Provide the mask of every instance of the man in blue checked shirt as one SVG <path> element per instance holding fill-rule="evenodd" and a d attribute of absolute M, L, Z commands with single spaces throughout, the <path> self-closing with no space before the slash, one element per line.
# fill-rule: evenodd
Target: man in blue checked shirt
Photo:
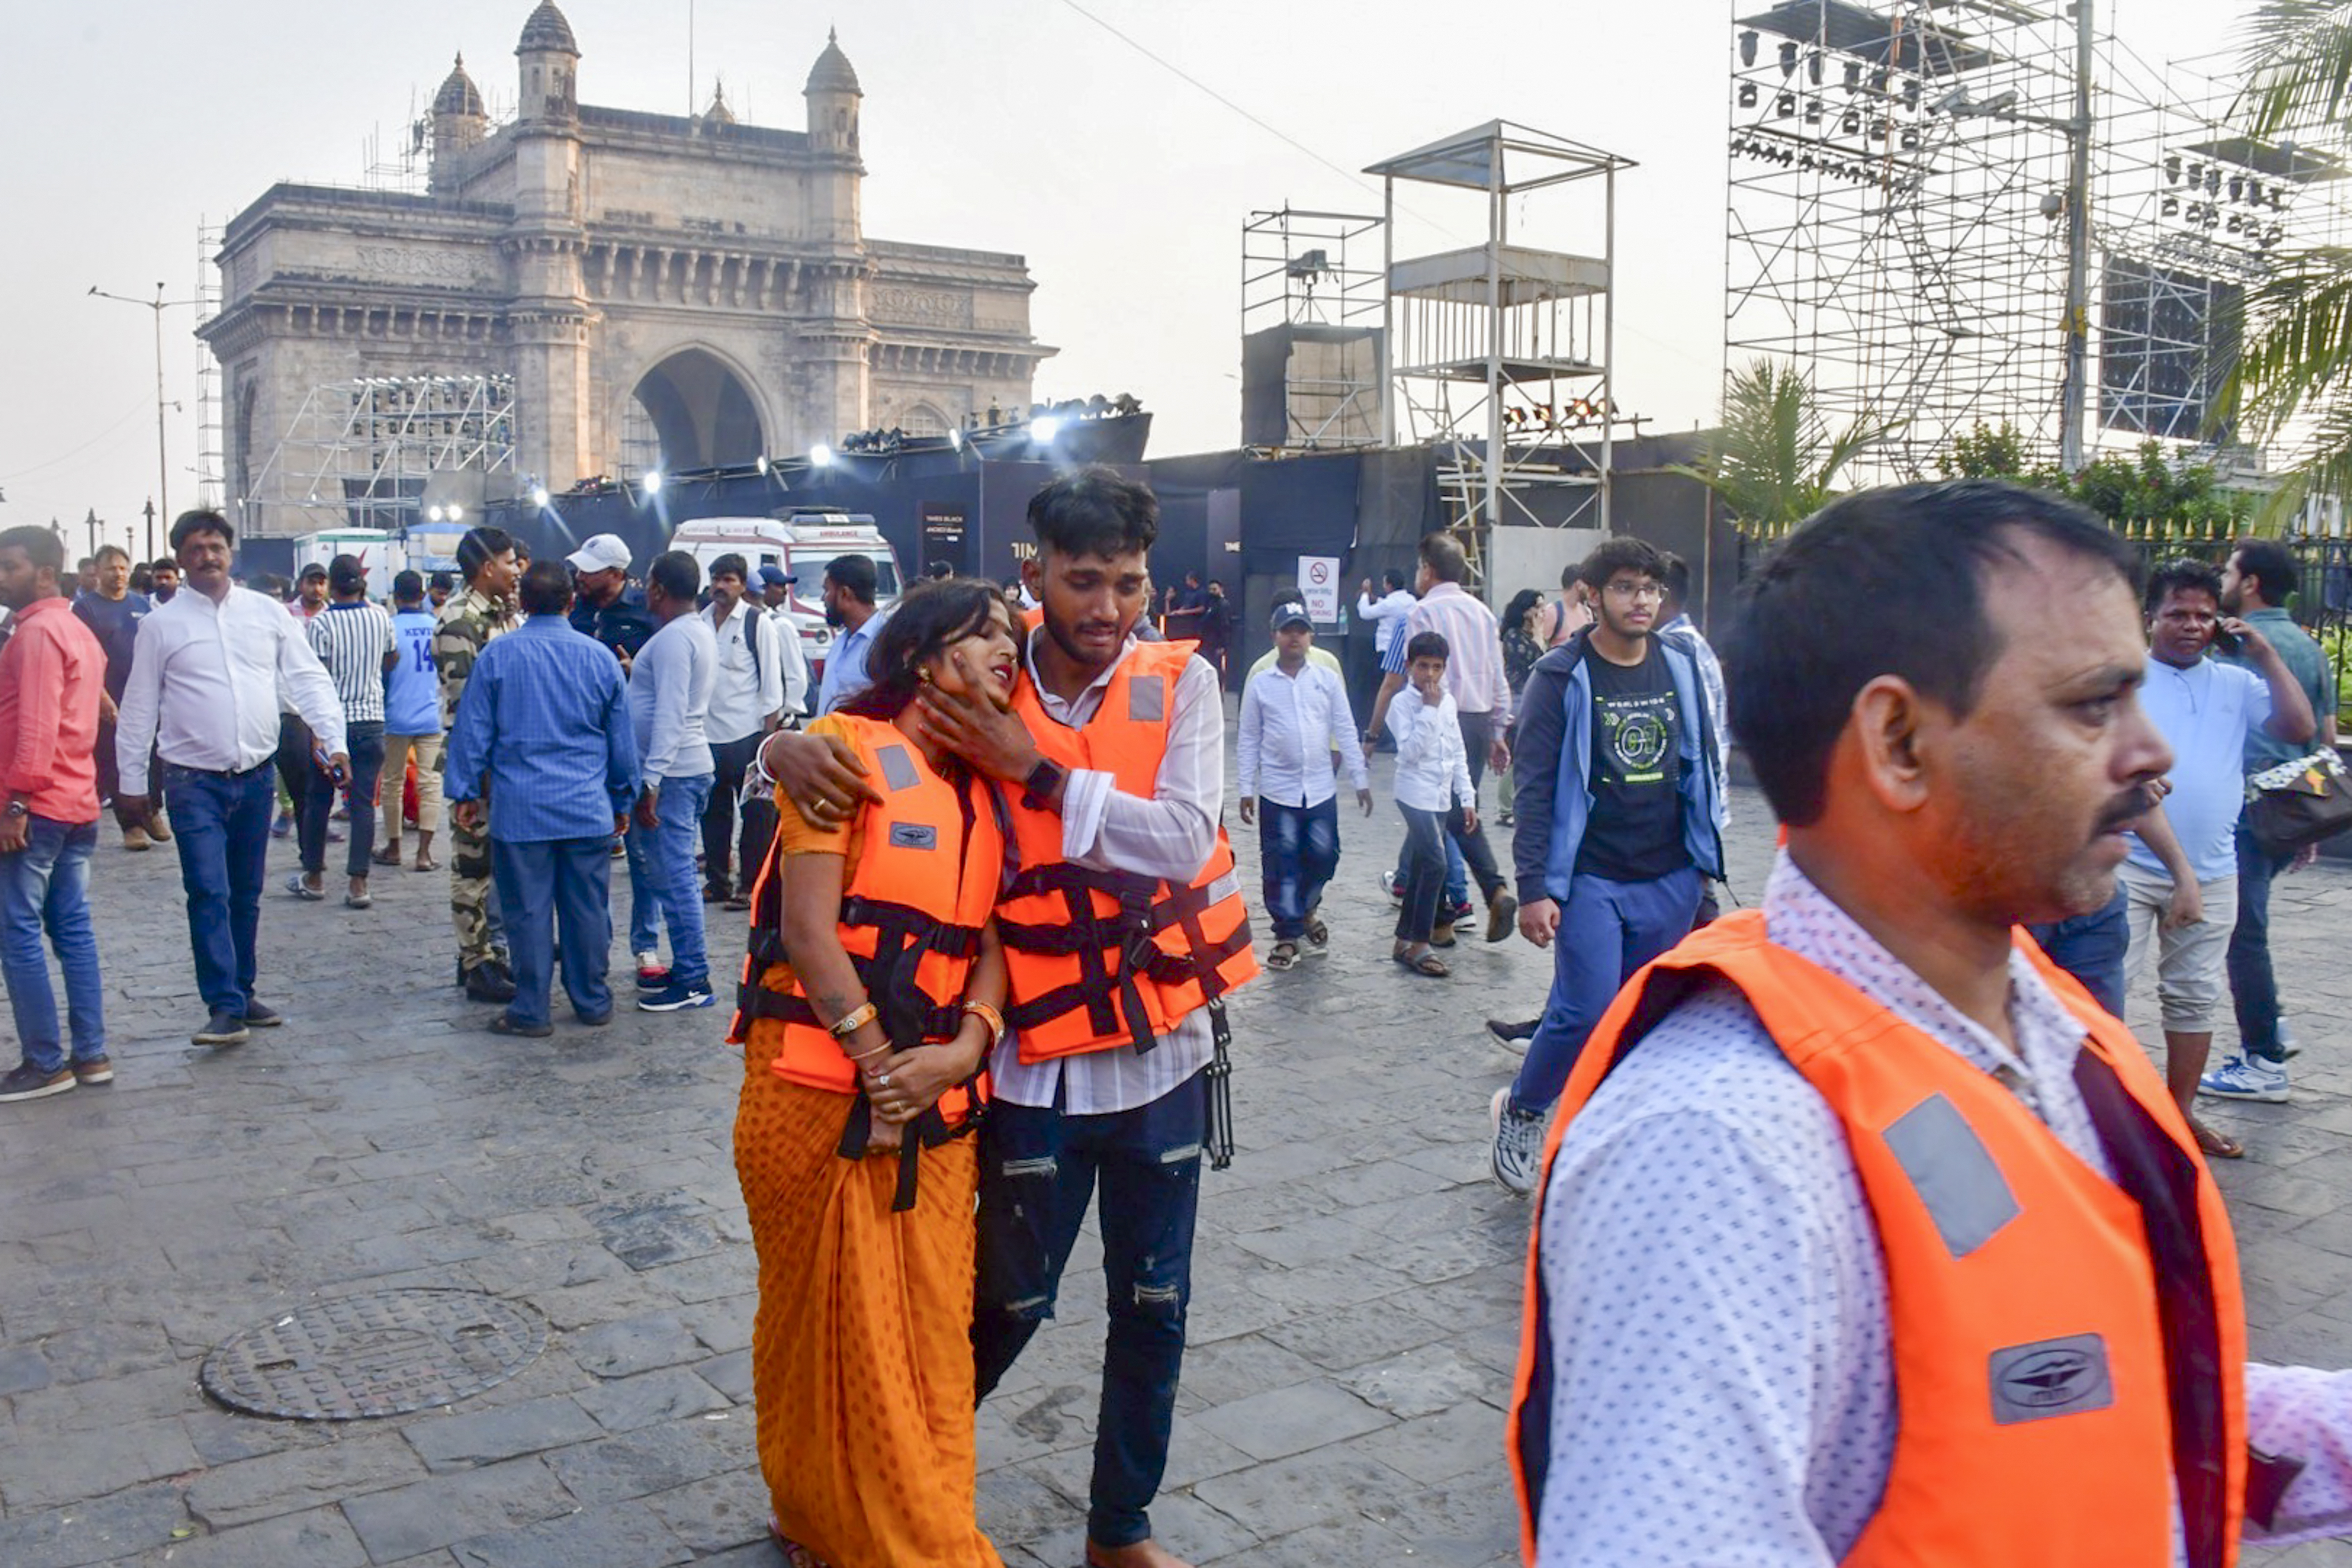
<path fill-rule="evenodd" d="M 461 824 L 478 829 L 487 801 L 494 879 L 507 920 L 515 998 L 488 1026 L 493 1033 L 530 1037 L 549 1037 L 551 984 L 559 942 L 564 985 L 579 1022 L 593 1026 L 609 1022 L 614 1002 L 606 979 L 612 934 L 609 898 L 610 846 L 625 831 L 640 783 L 638 754 L 618 665 L 603 646 L 572 629 L 566 617 L 573 595 L 570 577 L 560 560 L 533 563 L 520 582 L 524 625 L 483 647 L 460 700 L 448 747 L 447 794 Z"/>

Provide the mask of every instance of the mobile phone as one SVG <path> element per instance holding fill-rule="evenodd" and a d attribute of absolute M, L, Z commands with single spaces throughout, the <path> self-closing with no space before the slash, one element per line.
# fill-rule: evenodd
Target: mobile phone
<path fill-rule="evenodd" d="M 2236 655 L 2242 652 L 2244 645 L 2242 636 L 2217 626 L 2213 638 L 2213 646 L 2224 654 Z"/>

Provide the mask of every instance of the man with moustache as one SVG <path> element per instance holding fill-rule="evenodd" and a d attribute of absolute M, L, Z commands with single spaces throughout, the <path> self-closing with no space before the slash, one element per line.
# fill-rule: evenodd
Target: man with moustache
<path fill-rule="evenodd" d="M 2105 903 L 2135 821 L 2174 758 L 2137 698 L 2152 673 L 2137 622 L 2132 549 L 2074 504 L 1990 480 L 1848 496 L 1798 530 L 1750 581 L 1725 651 L 1732 723 L 1788 836 L 1761 903 L 1699 931 L 1633 980 L 1600 1024 L 1562 1098 L 1533 1226 L 1526 1336 L 1508 1439 L 1528 1563 L 1681 1568 L 1739 1559 L 1790 1568 L 1903 1563 L 2220 1568 L 2246 1536 L 2284 1544 L 2352 1526 L 2352 1378 L 2247 1363 L 2244 1303 L 2226 1210 L 2184 1118 L 2130 1035 L 2016 931 Z"/>
<path fill-rule="evenodd" d="M 2203 918 L 2194 922 L 2168 923 L 2164 914 L 2185 889 L 2175 872 L 2164 867 L 2152 846 L 2136 837 L 2121 871 L 2129 923 L 2127 984 L 2156 952 L 2168 1079 L 2175 1097 L 2207 1155 L 2238 1159 L 2244 1152 L 2236 1140 L 2203 1126 L 2190 1110 L 2210 1055 L 2214 1019 L 2222 1001 L 2228 948 L 2238 908 L 2235 833 L 2243 804 L 2243 758 L 2249 740 L 2259 732 L 2299 747 L 2315 733 L 2312 706 L 2294 673 L 2258 629 L 2221 611 L 2222 575 L 2204 562 L 2175 561 L 2159 567 L 2149 578 L 2145 602 L 2150 656 L 2141 701 L 2175 755 L 2164 810 L 2191 873 Z M 2251 668 L 2208 658 L 2219 637 L 2228 639 Z"/>

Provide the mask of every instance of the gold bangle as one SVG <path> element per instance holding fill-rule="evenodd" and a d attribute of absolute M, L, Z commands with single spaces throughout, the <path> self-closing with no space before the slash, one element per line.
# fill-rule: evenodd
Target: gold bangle
<path fill-rule="evenodd" d="M 847 1059 L 853 1064 L 861 1062 L 873 1057 L 887 1053 L 892 1047 L 890 1042 L 886 1039 L 883 1044 L 866 1052 L 847 1055 Z"/>
<path fill-rule="evenodd" d="M 869 1000 L 856 1008 L 836 1019 L 828 1027 L 831 1034 L 837 1039 L 845 1040 L 856 1030 L 878 1016 L 878 1007 Z"/>
<path fill-rule="evenodd" d="M 1003 1014 L 994 1005 L 982 1002 L 968 1001 L 961 1005 L 964 1014 L 981 1017 L 992 1029 L 992 1040 L 1000 1039 L 1006 1034 L 1007 1025 Z"/>

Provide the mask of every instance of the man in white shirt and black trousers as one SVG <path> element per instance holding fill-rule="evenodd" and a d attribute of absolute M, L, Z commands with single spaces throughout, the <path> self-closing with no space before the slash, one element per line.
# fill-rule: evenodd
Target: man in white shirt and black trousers
<path fill-rule="evenodd" d="M 186 588 L 141 623 L 116 735 L 121 788 L 116 809 L 131 821 L 145 816 L 151 745 L 160 756 L 169 782 L 198 984 L 210 1016 L 193 1042 L 215 1047 L 243 1044 L 250 1027 L 279 1024 L 279 1015 L 256 999 L 257 921 L 273 805 L 281 691 L 309 726 L 339 785 L 350 776 L 342 701 L 305 635 L 305 626 L 273 598 L 236 585 L 229 575 L 235 532 L 217 512 L 194 510 L 175 521 L 170 537 Z"/>
<path fill-rule="evenodd" d="M 773 833 L 772 805 L 764 799 L 742 802 L 739 879 L 730 874 L 730 856 L 735 849 L 737 806 L 745 774 L 764 739 L 806 694 L 805 665 L 785 659 L 776 620 L 745 603 L 747 562 L 741 554 L 721 555 L 710 563 L 709 602 L 698 614 L 713 633 L 719 658 L 704 728 L 715 764 L 715 784 L 701 823 L 705 901 L 724 901 L 729 909 L 748 910 L 750 890 Z"/>

